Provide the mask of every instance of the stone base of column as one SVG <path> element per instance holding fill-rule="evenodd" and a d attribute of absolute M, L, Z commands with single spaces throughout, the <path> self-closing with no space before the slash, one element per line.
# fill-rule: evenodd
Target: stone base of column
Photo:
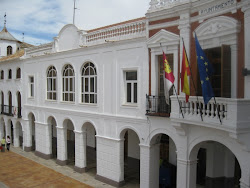
<path fill-rule="evenodd" d="M 208 177 L 206 177 L 206 181 L 205 186 L 207 188 L 234 188 L 234 178 L 232 177 L 233 178 L 221 177 L 214 178 Z"/>
<path fill-rule="evenodd" d="M 56 160 L 56 164 L 57 164 L 61 166 L 63 166 L 67 165 L 68 161 L 66 160 L 63 161 L 58 159 Z"/>
<path fill-rule="evenodd" d="M 96 175 L 95 178 L 96 179 L 99 181 L 103 182 L 115 187 L 122 187 L 125 183 L 125 181 L 119 182 L 117 182 L 113 180 L 107 178 L 99 175 Z"/>
<path fill-rule="evenodd" d="M 45 154 L 38 151 L 35 151 L 35 155 L 42 158 L 47 160 L 52 158 L 52 154 Z"/>
<path fill-rule="evenodd" d="M 31 146 L 29 147 L 24 146 L 24 151 L 28 152 L 32 151 L 32 147 Z"/>
<path fill-rule="evenodd" d="M 86 167 L 81 168 L 76 166 L 74 166 L 74 170 L 79 173 L 83 173 L 86 172 Z"/>

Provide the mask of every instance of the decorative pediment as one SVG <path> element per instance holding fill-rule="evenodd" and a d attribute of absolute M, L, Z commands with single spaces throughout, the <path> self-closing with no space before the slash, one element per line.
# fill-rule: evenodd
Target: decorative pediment
<path fill-rule="evenodd" d="M 179 35 L 177 35 L 171 32 L 167 31 L 163 29 L 162 29 L 150 38 L 148 39 L 147 44 L 149 48 L 159 47 L 160 45 L 164 46 L 177 45 L 179 44 Z"/>
<path fill-rule="evenodd" d="M 224 16 L 220 16 L 218 17 L 212 18 L 201 24 L 195 31 L 195 32 L 199 38 L 207 39 L 209 38 L 217 36 L 217 37 L 222 36 L 238 33 L 240 30 L 240 25 L 237 20 L 234 19 L 229 17 Z"/>
<path fill-rule="evenodd" d="M 54 47 L 56 52 L 69 50 L 79 48 L 79 43 L 80 35 L 79 30 L 76 26 L 72 24 L 68 24 L 63 27 L 59 33 L 58 37 L 55 37 L 54 40 Z"/>

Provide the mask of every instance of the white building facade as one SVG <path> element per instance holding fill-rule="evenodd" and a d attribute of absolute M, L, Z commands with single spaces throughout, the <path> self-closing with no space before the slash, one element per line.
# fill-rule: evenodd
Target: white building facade
<path fill-rule="evenodd" d="M 129 182 L 143 188 L 152 188 L 164 185 L 177 188 L 209 187 L 233 187 L 250 188 L 250 100 L 249 79 L 250 59 L 249 55 L 250 5 L 249 0 L 191 1 L 164 1 L 152 0 L 145 18 L 141 18 L 89 31 L 83 31 L 71 24 L 64 26 L 52 43 L 26 49 L 22 57 L 0 60 L 1 77 L 0 81 L 1 103 L 0 128 L 0 137 L 11 136 L 14 147 L 22 147 L 26 152 L 35 151 L 36 155 L 46 159 L 55 158 L 59 165 L 73 165 L 75 170 L 80 173 L 95 169 L 96 179 L 118 187 Z M 194 32 L 216 71 L 212 81 L 216 97 L 216 105 L 213 99 L 205 106 L 198 84 L 199 82 L 194 41 Z M 166 105 L 162 83 L 162 49 L 166 54 L 175 76 L 175 85 L 180 94 L 177 101 L 176 95 L 171 95 L 171 105 Z M 185 97 L 180 91 L 180 76 L 183 42 L 184 41 L 194 76 L 194 86 L 190 78 L 191 98 L 185 103 Z M 197 88 L 198 97 L 194 96 Z"/>

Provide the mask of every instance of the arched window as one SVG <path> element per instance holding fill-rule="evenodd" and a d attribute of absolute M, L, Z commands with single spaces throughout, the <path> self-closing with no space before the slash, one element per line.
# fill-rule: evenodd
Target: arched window
<path fill-rule="evenodd" d="M 81 92 L 81 99 L 82 103 L 97 103 L 97 74 L 96 69 L 93 63 L 89 62 L 88 62 L 84 64 L 82 71 L 82 75 L 81 82 L 82 82 L 81 87 L 82 85 Z"/>
<path fill-rule="evenodd" d="M 5 79 L 4 78 L 4 72 L 5 71 L 1 70 L 1 80 Z"/>
<path fill-rule="evenodd" d="M 16 73 L 16 79 L 20 79 L 21 77 L 21 69 L 19 68 L 17 68 Z"/>
<path fill-rule="evenodd" d="M 57 76 L 57 72 L 54 66 L 50 66 L 52 67 L 49 67 L 47 74 L 47 99 L 52 100 L 56 100 L 57 98 L 56 92 L 57 88 L 56 90 Z"/>
<path fill-rule="evenodd" d="M 10 68 L 9 71 L 8 79 L 12 79 L 12 70 Z"/>
<path fill-rule="evenodd" d="M 9 46 L 7 48 L 7 56 L 12 54 L 12 48 L 13 47 Z"/>
<path fill-rule="evenodd" d="M 63 89 L 62 95 L 63 93 L 63 101 L 75 101 L 75 76 L 73 67 L 70 65 L 66 65 L 63 71 L 63 77 L 62 75 L 63 81 L 62 80 L 63 86 L 62 90 Z"/>

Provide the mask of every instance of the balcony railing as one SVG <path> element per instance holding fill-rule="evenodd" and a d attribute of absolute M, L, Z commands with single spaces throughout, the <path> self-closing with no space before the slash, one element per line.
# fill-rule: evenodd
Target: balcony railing
<path fill-rule="evenodd" d="M 21 112 L 21 108 L 16 107 L 7 105 L 1 105 L 1 114 L 3 114 L 9 116 L 18 116 L 16 117 L 20 118 L 22 117 Z"/>
<path fill-rule="evenodd" d="M 166 103 L 165 96 L 152 96 L 146 95 L 146 115 L 155 116 L 164 116 L 169 117 L 170 115 L 171 110 L 171 106 Z"/>
<path fill-rule="evenodd" d="M 180 106 L 178 101 L 176 96 L 171 96 L 171 119 L 175 121 L 179 121 L 180 123 L 191 124 L 203 125 L 211 127 L 215 127 L 219 129 L 229 129 L 234 132 L 240 129 L 244 129 L 249 128 L 250 118 L 249 119 L 250 103 L 250 99 L 243 99 L 221 98 L 216 98 L 216 105 L 214 100 L 212 98 L 207 105 L 204 104 L 203 97 L 195 97 L 191 96 L 189 99 L 189 102 L 186 103 L 185 96 L 179 96 Z M 182 110 L 181 114 L 180 105 Z M 183 113 L 184 119 L 182 116 L 182 112 Z"/>

